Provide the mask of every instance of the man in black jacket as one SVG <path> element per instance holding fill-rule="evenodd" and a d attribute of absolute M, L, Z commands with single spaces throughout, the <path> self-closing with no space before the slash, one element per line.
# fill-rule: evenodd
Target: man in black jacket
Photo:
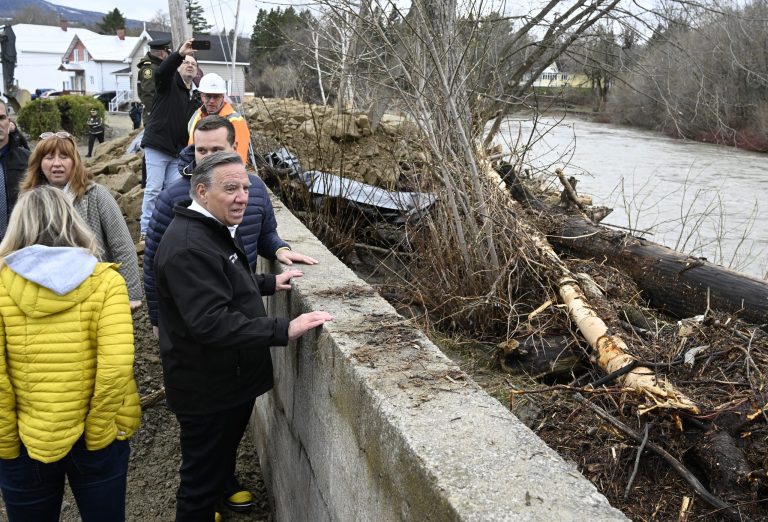
<path fill-rule="evenodd" d="M 30 151 L 17 145 L 17 140 L 11 139 L 11 122 L 9 117 L 7 104 L 0 98 L 0 241 L 4 236 L 6 230 L 10 213 L 17 200 L 19 189 L 19 184 L 26 171 Z"/>
<path fill-rule="evenodd" d="M 278 275 L 254 275 L 250 268 L 237 229 L 245 211 L 250 183 L 240 155 L 220 151 L 206 157 L 196 167 L 191 180 L 192 203 L 186 208 L 177 206 L 175 217 L 162 238 L 155 257 L 155 266 L 160 328 L 160 348 L 167 402 L 179 421 L 182 454 L 176 516 L 177 521 L 214 520 L 216 503 L 224 494 L 225 481 L 233 475 L 237 447 L 247 425 L 256 397 L 270 390 L 273 384 L 270 346 L 281 346 L 332 319 L 326 312 L 305 313 L 292 320 L 267 317 L 261 296 L 290 288 L 290 278 L 302 276 L 299 270 L 289 270 Z"/>
<path fill-rule="evenodd" d="M 142 239 L 146 232 L 156 199 L 161 190 L 179 178 L 177 155 L 187 144 L 189 137 L 187 127 L 188 121 L 201 104 L 193 88 L 193 80 L 198 71 L 191 39 L 185 42 L 177 51 L 170 54 L 161 64 L 155 73 L 156 95 L 149 119 L 146 123 L 141 145 L 144 150 L 147 174 L 140 221 L 140 231 Z"/>

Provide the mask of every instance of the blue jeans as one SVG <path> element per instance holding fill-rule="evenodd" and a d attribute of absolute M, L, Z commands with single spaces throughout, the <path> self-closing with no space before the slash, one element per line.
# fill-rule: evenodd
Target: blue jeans
<path fill-rule="evenodd" d="M 59 522 L 66 475 L 73 493 L 83 522 L 121 522 L 125 520 L 126 481 L 130 449 L 128 441 L 115 441 L 102 450 L 90 451 L 86 448 L 82 436 L 63 459 L 46 465 L 29 457 L 26 449 L 22 444 L 20 456 L 14 459 L 0 459 L 0 487 L 10 522 Z"/>
<path fill-rule="evenodd" d="M 181 177 L 178 168 L 178 158 L 167 154 L 156 149 L 145 147 L 144 150 L 147 176 L 142 205 L 142 211 L 140 221 L 140 232 L 145 235 L 151 216 L 154 209 L 157 196 L 162 190 Z"/>

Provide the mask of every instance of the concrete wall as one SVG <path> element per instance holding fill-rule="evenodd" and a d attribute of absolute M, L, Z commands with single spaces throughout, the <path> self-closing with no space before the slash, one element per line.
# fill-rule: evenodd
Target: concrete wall
<path fill-rule="evenodd" d="M 501 520 L 529 521 L 626 520 L 572 465 L 565 462 L 496 400 L 490 397 L 422 334 L 396 313 L 394 309 L 325 249 L 278 201 L 274 202 L 281 236 L 298 251 L 320 259 L 320 265 L 301 267 L 306 276 L 294 280 L 294 290 L 268 299 L 270 313 L 294 317 L 308 310 L 326 310 L 336 320 L 286 347 L 272 348 L 276 382 L 275 390 L 259 398 L 251 421 L 262 466 L 278 521 Z"/>

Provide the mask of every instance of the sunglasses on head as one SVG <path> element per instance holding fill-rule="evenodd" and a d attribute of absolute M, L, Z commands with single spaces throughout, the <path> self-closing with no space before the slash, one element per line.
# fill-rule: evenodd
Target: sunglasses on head
<path fill-rule="evenodd" d="M 45 140 L 54 137 L 58 137 L 58 138 L 74 140 L 73 136 L 67 132 L 63 131 L 56 132 L 45 132 L 39 135 L 39 140 Z"/>

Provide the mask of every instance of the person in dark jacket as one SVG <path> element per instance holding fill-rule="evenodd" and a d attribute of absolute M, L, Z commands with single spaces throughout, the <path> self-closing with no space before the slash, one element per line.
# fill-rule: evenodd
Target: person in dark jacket
<path fill-rule="evenodd" d="M 177 51 L 172 53 L 162 62 L 157 71 L 155 77 L 157 91 L 152 111 L 145 128 L 141 144 L 144 150 L 147 172 L 147 177 L 142 206 L 140 225 L 141 241 L 144 238 L 157 196 L 161 190 L 179 178 L 177 158 L 180 151 L 187 145 L 188 137 L 187 123 L 201 103 L 194 93 L 192 80 L 197 73 L 197 64 L 192 47 L 192 39 L 188 39 Z"/>
<path fill-rule="evenodd" d="M 290 278 L 302 276 L 301 271 L 289 270 L 278 275 L 254 275 L 242 248 L 238 227 L 245 214 L 251 182 L 239 154 L 218 151 L 202 159 L 195 169 L 191 179 L 192 202 L 188 207 L 176 206 L 174 218 L 159 245 L 155 259 L 160 325 L 160 348 L 167 404 L 179 421 L 182 458 L 176 513 L 177 522 L 219 519 L 214 507 L 225 492 L 225 482 L 233 476 L 237 448 L 251 414 L 256 398 L 273 387 L 270 346 L 281 346 L 332 319 L 328 313 L 317 311 L 303 314 L 292 320 L 267 316 L 261 296 L 290 288 Z"/>
<path fill-rule="evenodd" d="M 226 118 L 213 115 L 202 118 L 193 132 L 194 144 L 186 148 L 180 155 L 180 168 L 181 178 L 159 194 L 148 226 L 144 254 L 144 285 L 151 323 L 155 331 L 158 325 L 154 267 L 153 263 L 157 247 L 173 217 L 173 209 L 177 204 L 187 205 L 191 200 L 189 195 L 190 177 L 196 163 L 209 154 L 219 151 L 236 152 L 235 130 L 231 122 Z M 249 175 L 251 182 L 246 210 L 243 220 L 239 227 L 245 253 L 251 268 L 255 269 L 258 255 L 288 265 L 295 263 L 317 264 L 315 259 L 291 250 L 288 244 L 279 237 L 272 204 L 265 183 L 257 176 Z"/>
<path fill-rule="evenodd" d="M 131 108 L 129 112 L 129 116 L 132 122 L 134 130 L 138 129 L 141 125 L 142 117 L 141 118 L 142 111 L 142 107 L 141 103 L 137 102 L 131 102 Z"/>
<path fill-rule="evenodd" d="M 149 50 L 136 66 L 139 68 L 137 87 L 138 96 L 144 108 L 143 114 L 140 113 L 141 119 L 146 127 L 151 112 L 156 92 L 155 78 L 157 70 L 161 63 L 168 57 L 169 53 L 170 39 L 165 38 L 163 39 L 156 39 L 149 42 Z"/>
<path fill-rule="evenodd" d="M 19 185 L 27 170 L 27 165 L 30 154 L 29 150 L 20 145 L 20 140 L 13 135 L 21 133 L 13 125 L 9 117 L 7 104 L 0 99 L 0 241 L 4 237 L 8 223 L 8 219 L 19 195 Z"/>
<path fill-rule="evenodd" d="M 181 171 L 182 178 L 159 194 L 148 228 L 144 253 L 144 282 L 150 317 L 154 333 L 158 336 L 158 310 L 154 266 L 156 249 L 173 218 L 173 210 L 176 205 L 188 205 L 191 201 L 189 194 L 191 173 L 198 162 L 208 155 L 219 151 L 236 152 L 235 130 L 228 118 L 212 115 L 201 120 L 193 133 L 195 144 L 184 150 L 180 156 L 183 167 Z M 297 262 L 316 265 L 317 260 L 293 251 L 278 236 L 273 208 L 264 183 L 258 176 L 249 175 L 250 186 L 245 214 L 238 228 L 242 242 L 242 246 L 251 269 L 256 269 L 257 253 L 270 260 L 277 259 L 288 265 Z M 253 506 L 253 495 L 240 486 L 233 475 L 225 486 L 225 504 L 231 509 L 241 511 Z"/>
<path fill-rule="evenodd" d="M 103 119 L 100 117 L 96 108 L 90 108 L 90 116 L 87 121 L 87 125 L 89 134 L 88 147 L 88 152 L 86 156 L 88 158 L 92 157 L 93 148 L 96 140 L 100 143 L 104 143 L 104 126 Z"/>

